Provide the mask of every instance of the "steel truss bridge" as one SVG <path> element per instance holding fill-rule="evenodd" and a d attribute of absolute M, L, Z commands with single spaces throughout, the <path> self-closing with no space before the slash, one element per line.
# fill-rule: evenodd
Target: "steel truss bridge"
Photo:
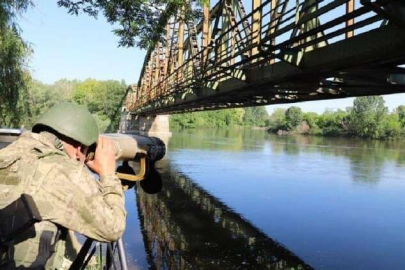
<path fill-rule="evenodd" d="M 196 9 L 199 2 L 190 2 L 165 22 L 166 30 L 163 38 L 147 53 L 138 84 L 127 96 L 127 108 L 134 114 L 160 114 L 285 103 L 405 92 L 405 34 L 405 0 L 249 0 L 221 0 L 210 8 L 210 2 L 205 0 L 200 9 L 201 19 L 191 15 Z"/>

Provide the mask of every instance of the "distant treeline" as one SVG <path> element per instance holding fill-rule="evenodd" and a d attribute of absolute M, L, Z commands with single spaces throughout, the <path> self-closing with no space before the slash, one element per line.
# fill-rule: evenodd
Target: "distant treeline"
<path fill-rule="evenodd" d="M 359 97 L 355 99 L 352 107 L 349 107 L 344 110 L 326 110 L 323 114 L 319 114 L 312 112 L 304 112 L 296 106 L 292 106 L 287 109 L 277 109 L 269 116 L 264 107 L 259 107 L 243 108 L 180 114 L 171 117 L 170 124 L 172 128 L 220 127 L 231 126 L 251 126 L 266 127 L 271 132 L 282 134 L 306 134 L 328 136 L 346 136 L 379 139 L 393 138 L 405 136 L 405 105 L 399 106 L 390 114 L 382 96 L 370 96 L 368 97 Z"/>
<path fill-rule="evenodd" d="M 286 110 L 280 109 L 276 109 L 271 115 L 268 122 L 269 131 L 281 133 L 295 133 L 319 135 L 330 136 L 346 136 L 367 138 L 380 139 L 400 137 L 405 135 L 405 106 L 403 105 L 396 108 L 393 112 L 389 113 L 388 109 L 385 105 L 383 97 L 379 96 L 369 96 L 367 97 L 359 97 L 354 100 L 353 107 L 349 107 L 343 110 L 332 111 L 328 110 L 321 114 L 310 112 L 303 113 L 300 108 L 292 106 Z"/>
<path fill-rule="evenodd" d="M 188 128 L 207 127 L 212 128 L 216 127 L 239 126 L 250 126 L 265 127 L 269 118 L 267 110 L 263 107 L 246 107 L 248 108 L 227 109 L 212 111 L 197 112 L 171 115 L 170 120 L 170 128 L 174 129 L 183 128 Z"/>
<path fill-rule="evenodd" d="M 99 127 L 100 132 L 104 132 L 110 126 L 111 131 L 116 130 L 119 123 L 120 113 L 115 117 L 116 110 L 120 108 L 122 99 L 126 91 L 127 87 L 124 81 L 120 81 L 111 80 L 101 81 L 93 79 L 88 79 L 84 81 L 62 79 L 50 85 L 34 80 L 30 80 L 27 85 L 27 90 L 20 95 L 16 111 L 4 110 L 0 110 L 0 127 L 19 127 L 30 128 L 37 118 L 55 104 L 65 101 L 72 101 L 86 106 L 95 118 Z"/>

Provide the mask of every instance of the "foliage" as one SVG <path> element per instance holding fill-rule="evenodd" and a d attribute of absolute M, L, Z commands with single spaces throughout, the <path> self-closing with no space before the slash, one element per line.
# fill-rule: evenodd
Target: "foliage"
<path fill-rule="evenodd" d="M 288 108 L 285 113 L 286 123 L 286 129 L 289 131 L 296 129 L 299 126 L 303 119 L 303 114 L 300 108 L 298 107 L 293 106 L 289 108 Z"/>
<path fill-rule="evenodd" d="M 318 116 L 316 113 L 312 112 L 305 112 L 307 113 L 303 113 L 303 116 L 302 121 L 306 122 L 308 125 L 310 130 L 309 131 L 310 134 L 317 135 L 321 135 L 322 133 L 322 131 L 318 125 Z"/>
<path fill-rule="evenodd" d="M 24 108 L 19 103 L 26 90 L 26 83 L 29 79 L 29 74 L 26 69 L 26 60 L 29 54 L 29 52 L 27 48 L 16 31 L 9 28 L 0 29 L 0 126 L 17 126 L 20 120 L 21 110 Z"/>
<path fill-rule="evenodd" d="M 382 123 L 382 127 L 381 129 L 383 132 L 379 138 L 391 138 L 400 136 L 402 132 L 401 128 L 402 129 L 398 114 L 392 113 L 394 114 L 391 114 L 387 115 Z"/>
<path fill-rule="evenodd" d="M 337 136 L 346 135 L 348 132 L 348 119 L 349 115 L 346 111 L 340 110 L 335 111 L 327 110 L 320 116 L 319 116 L 316 123 L 320 130 L 322 131 L 319 133 L 324 135 L 331 136 Z"/>
<path fill-rule="evenodd" d="M 135 45 L 142 48 L 149 48 L 153 46 L 155 41 L 160 38 L 165 29 L 167 19 L 175 13 L 187 1 L 181 0 L 158 0 L 154 1 L 132 0 L 112 0 L 108 1 L 102 0 L 58 0 L 58 5 L 67 9 L 70 14 L 78 15 L 81 11 L 96 18 L 100 12 L 104 15 L 109 23 L 121 26 L 113 32 L 120 37 L 119 45 L 131 47 Z M 192 12 L 186 12 L 188 16 Z"/>
<path fill-rule="evenodd" d="M 190 113 L 178 114 L 171 116 L 170 121 L 170 128 L 185 128 L 208 127 L 212 128 L 216 127 L 237 126 L 254 126 L 265 125 L 265 120 L 268 117 L 266 109 L 263 107 L 258 110 L 256 106 L 254 110 L 248 108 L 242 109 L 243 108 L 232 109 L 228 109 L 213 111 L 198 112 Z M 267 115 L 264 118 L 264 112 Z M 257 112 L 257 116 L 253 115 Z M 248 116 L 245 115 L 249 112 Z"/>
<path fill-rule="evenodd" d="M 18 30 L 18 26 L 15 21 L 18 14 L 25 11 L 31 3 L 29 0 L 8 0 L 6 1 L 0 1 L 0 126 L 18 126 L 21 114 L 25 111 L 24 100 L 26 93 L 26 83 L 29 79 L 29 74 L 26 68 L 27 60 L 30 54 L 30 50 L 21 37 Z"/>
<path fill-rule="evenodd" d="M 398 115 L 398 119 L 401 125 L 401 127 L 405 127 L 405 105 L 400 105 L 402 106 L 397 107 L 395 111 Z"/>
<path fill-rule="evenodd" d="M 37 117 L 46 111 L 55 104 L 56 104 L 62 101 L 61 96 L 53 91 L 52 87 L 35 80 L 33 80 L 28 83 L 27 88 L 28 88 L 27 101 L 29 108 L 29 114 L 24 115 L 24 119 L 21 124 L 28 127 L 31 127 L 35 121 Z"/>
<path fill-rule="evenodd" d="M 118 127 L 120 115 L 115 115 L 116 110 L 120 108 L 122 103 L 122 99 L 126 91 L 126 86 L 124 81 L 120 82 L 111 80 L 105 81 L 100 81 L 92 79 L 88 79 L 82 82 L 75 80 L 71 81 L 63 79 L 49 85 L 33 80 L 28 85 L 28 90 L 27 94 L 24 98 L 29 112 L 21 114 L 21 120 L 19 124 L 27 128 L 31 127 L 37 118 L 55 104 L 65 101 L 72 101 L 86 106 L 95 118 L 100 131 L 104 133 L 110 125 L 110 131 L 115 131 Z"/>
<path fill-rule="evenodd" d="M 291 133 L 307 133 L 316 135 L 333 136 L 349 136 L 378 139 L 393 138 L 405 135 L 405 106 L 403 105 L 395 109 L 393 113 L 389 114 L 383 98 L 379 96 L 371 96 L 367 97 L 359 97 L 354 100 L 354 105 L 344 110 L 336 110 L 338 111 L 326 110 L 321 116 L 314 112 L 302 113 L 300 109 L 296 107 L 291 107 L 287 110 L 277 109 L 269 116 L 268 127 L 270 132 L 277 132 L 280 130 L 288 131 Z M 309 132 L 300 129 L 302 120 L 309 126 Z"/>
<path fill-rule="evenodd" d="M 120 82 L 112 80 L 104 81 L 99 81 L 92 79 L 88 79 L 83 82 L 77 85 L 73 91 L 72 96 L 74 101 L 80 104 L 83 104 L 87 106 L 91 112 L 98 112 L 106 116 L 110 120 L 113 118 L 117 108 L 121 103 L 122 98 L 125 93 L 126 89 L 125 81 Z"/>
<path fill-rule="evenodd" d="M 287 111 L 284 109 L 278 108 L 274 110 L 274 112 L 268 117 L 270 118 L 266 121 L 266 125 L 270 128 L 268 129 L 273 132 L 277 132 L 280 129 L 284 129 L 284 128 L 286 125 L 285 112 Z"/>
<path fill-rule="evenodd" d="M 243 125 L 249 126 L 253 126 L 262 127 L 266 125 L 266 121 L 268 120 L 269 116 L 267 110 L 262 106 L 256 106 L 254 107 L 248 107 L 244 108 Z"/>
<path fill-rule="evenodd" d="M 17 28 L 18 26 L 16 23 L 16 16 L 26 11 L 29 6 L 33 5 L 32 1 L 30 0 L 5 0 L 1 1 L 0 2 L 0 26 L 3 27 Z"/>
<path fill-rule="evenodd" d="M 384 103 L 384 99 L 380 96 L 368 96 L 366 97 L 359 97 L 355 99 L 353 104 L 353 108 L 350 114 L 350 122 L 351 132 L 361 137 L 378 138 L 384 137 L 384 127 L 383 123 L 384 119 L 388 113 L 388 110 Z"/>

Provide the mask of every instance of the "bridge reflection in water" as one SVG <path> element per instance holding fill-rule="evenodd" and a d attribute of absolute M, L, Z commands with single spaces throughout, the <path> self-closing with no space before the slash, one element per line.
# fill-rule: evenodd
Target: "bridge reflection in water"
<path fill-rule="evenodd" d="M 187 177 L 176 171 L 168 165 L 163 167 L 160 171 L 164 180 L 162 192 L 152 195 L 148 194 L 140 188 L 136 188 L 138 212 L 148 261 L 151 269 L 301 269 L 314 269 L 278 242 L 271 239 L 241 216 L 230 209 Z"/>

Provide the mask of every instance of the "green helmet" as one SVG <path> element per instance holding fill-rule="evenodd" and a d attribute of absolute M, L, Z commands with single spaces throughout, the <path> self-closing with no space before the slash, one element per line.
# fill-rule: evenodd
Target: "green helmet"
<path fill-rule="evenodd" d="M 39 132 L 42 125 L 50 128 L 65 136 L 70 138 L 86 146 L 89 146 L 97 142 L 99 134 L 98 128 L 95 120 L 88 110 L 83 106 L 73 103 L 64 102 L 55 105 L 41 116 L 35 123 L 32 129 L 33 132 Z"/>

